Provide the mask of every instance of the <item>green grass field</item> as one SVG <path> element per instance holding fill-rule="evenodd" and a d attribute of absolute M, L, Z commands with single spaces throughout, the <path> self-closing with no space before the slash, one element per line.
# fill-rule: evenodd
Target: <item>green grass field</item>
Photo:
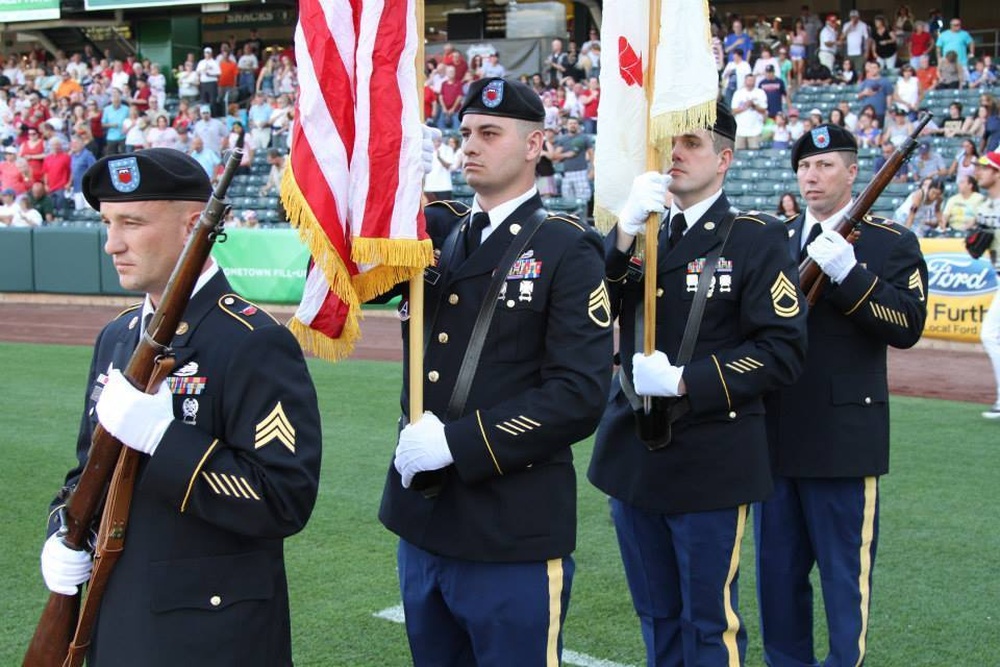
<path fill-rule="evenodd" d="M 992 606 L 1000 595 L 1000 524 L 996 507 L 1000 444 L 998 425 L 979 418 L 980 405 L 896 397 L 893 404 L 893 473 L 882 480 L 881 535 L 876 569 L 867 666 L 983 667 L 1000 665 L 999 612 Z M 324 465 L 319 501 L 307 530 L 287 542 L 296 664 L 330 667 L 400 666 L 409 664 L 404 627 L 372 615 L 399 602 L 395 569 L 395 540 L 375 519 L 385 472 L 393 449 L 400 374 L 398 363 L 349 361 L 336 364 L 311 362 L 326 427 Z M 47 595 L 37 567 L 48 502 L 71 464 L 90 352 L 88 348 L 0 344 L 0 452 L 0 489 L 4 494 L 0 562 L 5 588 L 0 597 L 0 665 L 18 665 Z M 584 481 L 590 443 L 576 446 L 580 483 L 580 519 L 576 577 L 565 635 L 566 649 L 631 666 L 642 664 L 644 653 L 626 588 L 605 499 Z M 755 615 L 752 539 L 744 543 L 740 602 L 751 640 L 747 665 L 763 665 Z"/>

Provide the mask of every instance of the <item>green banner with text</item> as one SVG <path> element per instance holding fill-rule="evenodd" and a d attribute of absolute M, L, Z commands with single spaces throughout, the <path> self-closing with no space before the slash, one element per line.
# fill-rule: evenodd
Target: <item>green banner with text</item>
<path fill-rule="evenodd" d="M 297 232 L 292 229 L 238 229 L 226 230 L 226 241 L 214 245 L 212 255 L 223 271 L 235 291 L 250 301 L 270 303 L 297 304 L 302 298 L 309 258 L 308 251 L 299 239 Z"/>
<path fill-rule="evenodd" d="M 60 0 L 0 0 L 0 23 L 9 23 L 29 21 L 60 19 Z"/>

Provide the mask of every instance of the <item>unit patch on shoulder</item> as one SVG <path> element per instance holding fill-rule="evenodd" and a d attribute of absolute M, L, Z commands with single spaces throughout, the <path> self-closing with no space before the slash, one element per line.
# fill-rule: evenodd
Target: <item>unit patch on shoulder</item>
<path fill-rule="evenodd" d="M 777 278 L 770 288 L 773 309 L 776 315 L 780 317 L 787 318 L 793 317 L 799 314 L 800 308 L 797 292 L 794 285 L 784 273 L 779 273 Z"/>
<path fill-rule="evenodd" d="M 611 324 L 611 306 L 609 294 L 606 285 L 603 281 L 589 294 L 588 315 L 593 322 L 603 328 L 608 328 Z"/>
<path fill-rule="evenodd" d="M 290 452 L 295 453 L 295 430 L 285 414 L 280 400 L 271 412 L 260 422 L 255 426 L 255 449 L 259 449 L 276 440 L 287 448 Z"/>

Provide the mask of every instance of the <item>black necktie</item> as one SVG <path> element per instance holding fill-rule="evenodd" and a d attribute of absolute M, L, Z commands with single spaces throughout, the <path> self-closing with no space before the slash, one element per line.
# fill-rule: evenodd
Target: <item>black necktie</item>
<path fill-rule="evenodd" d="M 805 242 L 801 248 L 800 261 L 805 259 L 808 254 L 806 250 L 809 244 L 817 238 L 822 232 L 822 226 L 818 223 L 814 223 L 811 228 Z"/>
<path fill-rule="evenodd" d="M 486 227 L 490 225 L 490 219 L 487 213 L 481 211 L 473 214 L 465 239 L 466 257 L 470 256 L 480 245 L 483 231 Z"/>
<path fill-rule="evenodd" d="M 683 213 L 677 213 L 672 219 L 670 223 L 670 228 L 668 240 L 668 250 L 673 249 L 678 244 L 682 237 L 686 226 L 686 220 Z"/>

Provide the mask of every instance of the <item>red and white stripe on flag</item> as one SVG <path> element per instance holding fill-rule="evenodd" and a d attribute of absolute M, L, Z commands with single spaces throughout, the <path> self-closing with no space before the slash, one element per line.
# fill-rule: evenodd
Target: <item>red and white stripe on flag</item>
<path fill-rule="evenodd" d="M 415 70 L 417 42 L 414 0 L 300 0 L 295 42 L 299 87 L 289 166 L 282 185 L 282 201 L 313 257 L 302 302 L 289 326 L 307 350 L 330 360 L 348 355 L 359 335 L 360 304 L 417 274 L 432 261 L 433 251 L 425 232 L 421 205 L 421 132 Z"/>
<path fill-rule="evenodd" d="M 648 107 L 644 86 L 644 77 L 651 58 L 647 53 L 649 42 L 649 0 L 607 0 L 604 6 L 601 30 L 604 63 L 600 76 L 601 94 L 598 110 L 600 130 L 597 134 L 595 152 L 595 224 L 605 232 L 614 225 L 627 198 L 633 179 L 645 170 L 647 111 Z"/>

